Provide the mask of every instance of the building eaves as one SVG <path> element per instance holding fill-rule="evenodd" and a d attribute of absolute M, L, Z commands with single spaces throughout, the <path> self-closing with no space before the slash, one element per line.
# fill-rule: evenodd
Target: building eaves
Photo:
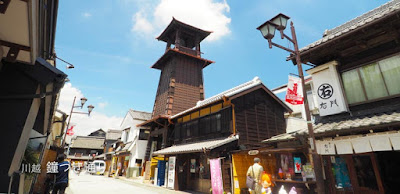
<path fill-rule="evenodd" d="M 176 145 L 154 152 L 153 155 L 163 155 L 174 154 L 191 153 L 209 151 L 213 149 L 232 142 L 238 140 L 238 136 L 231 136 L 231 137 L 220 139 L 216 139 L 210 140 L 194 143 L 184 144 L 180 145 Z"/>
<path fill-rule="evenodd" d="M 320 39 L 300 49 L 300 52 L 305 52 L 309 50 L 325 43 L 331 40 L 335 39 L 367 25 L 380 19 L 385 18 L 385 16 L 395 13 L 398 13 L 400 10 L 400 0 L 393 0 L 378 7 L 366 13 L 347 22 L 339 26 L 327 31 L 326 32 L 322 39 Z"/>

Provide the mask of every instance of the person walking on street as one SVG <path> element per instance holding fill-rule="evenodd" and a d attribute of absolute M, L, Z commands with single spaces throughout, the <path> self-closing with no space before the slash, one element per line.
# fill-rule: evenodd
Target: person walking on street
<path fill-rule="evenodd" d="M 261 182 L 261 178 L 263 170 L 264 171 L 262 166 L 260 164 L 260 158 L 254 158 L 254 164 L 251 166 L 249 168 L 247 172 L 247 176 L 249 176 L 253 178 L 255 183 L 254 182 L 255 186 L 254 190 L 251 190 L 251 193 L 254 194 L 261 194 L 262 187 Z"/>
<path fill-rule="evenodd" d="M 58 168 L 58 172 L 56 176 L 56 179 L 55 184 L 53 189 L 52 194 L 64 194 L 67 186 L 68 186 L 68 180 L 69 166 L 70 166 L 68 161 L 63 161 L 65 160 L 65 156 L 64 154 L 60 154 L 57 156 Z"/>

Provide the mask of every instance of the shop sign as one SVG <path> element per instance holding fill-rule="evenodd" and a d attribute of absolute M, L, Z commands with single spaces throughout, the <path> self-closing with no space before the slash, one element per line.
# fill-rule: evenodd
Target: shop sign
<path fill-rule="evenodd" d="M 176 158 L 175 156 L 171 156 L 170 158 L 169 156 L 168 167 L 168 176 L 167 187 L 173 189 L 174 189 L 175 174 L 175 170 Z"/>
<path fill-rule="evenodd" d="M 248 153 L 248 155 L 255 155 L 259 154 L 259 151 L 257 150 L 250 150 Z"/>
<path fill-rule="evenodd" d="M 333 141 L 316 141 L 317 150 L 318 154 L 323 155 L 335 155 L 336 153 L 335 149 L 335 145 Z"/>
<path fill-rule="evenodd" d="M 285 96 L 285 101 L 293 105 L 298 105 L 303 104 L 303 99 L 304 101 L 303 94 L 303 90 L 301 80 L 300 78 L 292 76 L 289 75 L 286 97 Z"/>
<path fill-rule="evenodd" d="M 215 194 L 223 194 L 223 186 L 221 169 L 220 160 L 219 158 L 217 159 L 210 159 L 210 169 L 211 175 L 212 193 Z"/>
<path fill-rule="evenodd" d="M 348 112 L 345 102 L 343 91 L 341 87 L 339 77 L 336 69 L 337 61 L 333 61 L 328 63 L 306 71 L 311 74 L 313 82 L 314 93 L 317 98 L 318 105 L 320 116 L 324 116 L 336 114 L 343 112 Z"/>

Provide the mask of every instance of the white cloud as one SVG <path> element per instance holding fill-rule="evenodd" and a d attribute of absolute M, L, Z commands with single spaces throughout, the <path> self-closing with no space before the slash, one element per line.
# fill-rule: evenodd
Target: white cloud
<path fill-rule="evenodd" d="M 100 109 L 104 109 L 108 104 L 108 102 L 100 102 L 99 104 L 98 102 L 98 106 Z"/>
<path fill-rule="evenodd" d="M 71 120 L 70 125 L 75 125 L 74 129 L 75 135 L 86 135 L 92 132 L 101 128 L 105 130 L 112 129 L 118 129 L 121 123 L 123 118 L 115 116 L 110 117 L 100 112 L 96 111 L 96 108 L 104 108 L 108 103 L 98 103 L 98 107 L 95 108 L 89 117 L 83 114 L 73 114 Z M 79 105 L 80 99 L 84 96 L 82 92 L 77 88 L 73 87 L 71 83 L 66 83 L 60 93 L 58 109 L 66 113 L 66 114 L 70 114 L 72 103 L 75 95 L 76 99 L 75 105 Z M 84 112 L 88 110 L 86 108 L 80 109 L 75 107 L 74 111 Z M 88 99 L 87 105 L 90 104 L 90 99 Z"/>
<path fill-rule="evenodd" d="M 82 14 L 83 17 L 88 18 L 92 16 L 92 14 L 88 12 L 86 12 Z"/>
<path fill-rule="evenodd" d="M 231 33 L 229 26 L 231 19 L 226 15 L 230 10 L 229 4 L 225 1 L 216 2 L 215 0 L 161 0 L 159 3 L 152 6 L 144 5 L 139 9 L 141 10 L 134 14 L 133 19 L 134 24 L 132 30 L 133 31 L 142 33 L 153 37 L 159 34 L 153 34 L 156 33 L 160 33 L 169 23 L 173 17 L 185 23 L 213 32 L 206 40 L 211 41 L 217 40 Z M 142 14 L 144 13 L 153 13 L 152 17 Z"/>
<path fill-rule="evenodd" d="M 144 15 L 142 11 L 140 11 L 135 14 L 132 19 L 134 23 L 134 26 L 132 27 L 132 31 L 137 32 L 144 34 L 144 35 L 153 33 L 154 29 L 152 25 L 147 19 Z"/>

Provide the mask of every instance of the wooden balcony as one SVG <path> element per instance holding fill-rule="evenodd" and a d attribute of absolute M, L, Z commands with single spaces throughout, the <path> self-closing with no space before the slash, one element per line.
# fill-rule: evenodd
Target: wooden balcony
<path fill-rule="evenodd" d="M 181 46 L 178 46 L 174 48 L 180 51 L 184 52 L 191 55 L 201 57 L 201 52 L 199 51 L 194 50 L 190 48 Z"/>

